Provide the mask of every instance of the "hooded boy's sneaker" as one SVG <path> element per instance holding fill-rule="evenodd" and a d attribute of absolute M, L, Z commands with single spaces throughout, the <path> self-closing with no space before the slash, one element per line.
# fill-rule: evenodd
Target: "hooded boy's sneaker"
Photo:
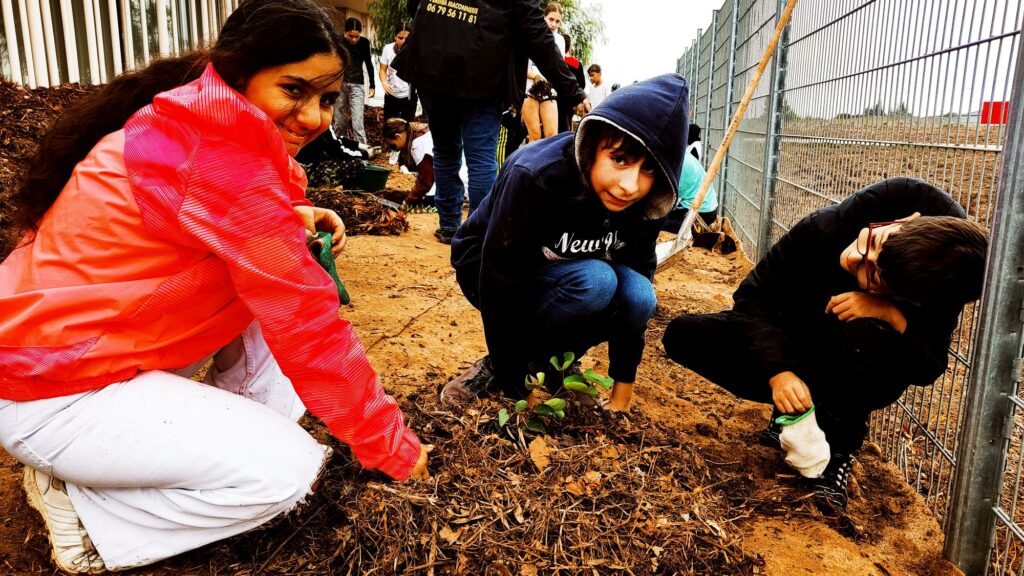
<path fill-rule="evenodd" d="M 30 506 L 38 511 L 44 520 L 51 546 L 51 556 L 58 568 L 65 572 L 73 574 L 99 574 L 106 571 L 104 563 L 92 543 L 74 508 L 63 481 L 41 471 L 26 467 L 24 473 L 23 484 Z"/>
<path fill-rule="evenodd" d="M 440 396 L 442 403 L 451 405 L 468 404 L 492 388 L 495 380 L 489 355 L 486 355 L 475 362 L 461 375 L 447 383 L 442 390 Z"/>
<path fill-rule="evenodd" d="M 849 454 L 833 453 L 827 467 L 820 477 L 811 481 L 813 489 L 815 501 L 830 507 L 841 510 L 846 508 L 848 501 L 848 486 L 852 469 L 853 457 Z"/>

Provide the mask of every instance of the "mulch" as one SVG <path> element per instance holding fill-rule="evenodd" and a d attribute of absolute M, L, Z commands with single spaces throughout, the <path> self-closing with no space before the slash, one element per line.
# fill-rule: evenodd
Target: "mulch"
<path fill-rule="evenodd" d="M 396 484 L 377 472 L 364 470 L 318 421 L 308 417 L 302 423 L 320 442 L 332 444 L 336 451 L 324 481 L 302 510 L 266 528 L 161 563 L 162 570 L 210 570 L 211 565 L 238 575 L 270 573 L 297 576 L 328 574 L 605 574 L 759 574 L 764 560 L 746 551 L 731 519 L 744 513 L 740 495 L 749 492 L 742 477 L 723 473 L 667 425 L 636 413 L 626 416 L 594 412 L 570 415 L 547 423 L 548 434 L 540 436 L 527 429 L 524 420 L 515 415 L 504 429 L 496 426 L 499 407 L 511 408 L 511 402 L 487 399 L 467 410 L 445 407 L 430 393 L 404 399 L 402 409 L 419 424 L 420 439 L 436 446 L 430 468 L 439 471 L 430 481 Z"/>
<path fill-rule="evenodd" d="M 7 254 L 12 239 L 8 237 L 12 226 L 10 205 L 8 199 L 17 185 L 24 170 L 29 169 L 30 160 L 42 136 L 68 105 L 95 90 L 95 88 L 74 84 L 66 84 L 50 88 L 25 89 L 21 85 L 0 79 L 0 259 Z"/>

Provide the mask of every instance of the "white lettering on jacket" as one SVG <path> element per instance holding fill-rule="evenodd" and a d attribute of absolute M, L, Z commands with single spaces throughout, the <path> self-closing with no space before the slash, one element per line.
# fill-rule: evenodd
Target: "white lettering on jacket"
<path fill-rule="evenodd" d="M 577 239 L 574 234 L 569 232 L 563 233 L 550 251 L 559 254 L 570 256 L 574 255 L 581 256 L 596 256 L 608 259 L 612 250 L 621 247 L 617 231 L 612 231 L 599 238 L 591 238 Z M 545 250 L 545 255 L 550 260 L 549 250 Z"/>

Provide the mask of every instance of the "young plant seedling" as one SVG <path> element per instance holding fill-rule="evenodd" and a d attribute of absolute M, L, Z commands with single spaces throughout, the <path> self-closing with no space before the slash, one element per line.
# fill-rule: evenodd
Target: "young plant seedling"
<path fill-rule="evenodd" d="M 557 390 L 551 393 L 545 386 L 545 372 L 526 375 L 525 386 L 529 392 L 528 399 L 538 399 L 538 392 L 549 392 L 552 397 L 542 402 L 532 402 L 526 399 L 517 401 L 513 409 L 515 414 L 524 416 L 527 429 L 539 433 L 547 433 L 543 418 L 553 416 L 559 419 L 565 418 L 565 411 L 569 400 L 563 396 L 566 392 L 583 393 L 593 397 L 599 394 L 598 385 L 606 390 L 612 387 L 613 380 L 588 369 L 581 374 L 564 375 L 575 362 L 575 355 L 571 352 L 565 352 L 561 360 L 556 356 L 550 357 L 550 365 L 559 372 L 561 382 Z M 498 413 L 498 428 L 505 428 L 513 416 L 503 407 Z"/>

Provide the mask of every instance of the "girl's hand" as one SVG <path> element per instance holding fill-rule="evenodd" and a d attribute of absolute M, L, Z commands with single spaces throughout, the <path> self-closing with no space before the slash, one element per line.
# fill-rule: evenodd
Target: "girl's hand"
<path fill-rule="evenodd" d="M 372 87 L 368 89 L 368 98 L 374 98 L 375 94 L 375 88 Z"/>
<path fill-rule="evenodd" d="M 421 444 L 421 454 L 415 466 L 410 475 L 409 479 L 414 480 L 428 480 L 430 476 L 427 466 L 428 462 L 428 454 L 433 451 L 434 447 L 433 445 L 425 444 Z"/>
<path fill-rule="evenodd" d="M 624 412 L 629 410 L 633 394 L 633 384 L 616 381 L 613 385 L 609 398 L 604 402 L 603 406 L 606 410 L 616 412 Z"/>
<path fill-rule="evenodd" d="M 803 381 L 794 373 L 789 370 L 778 374 L 769 380 L 769 384 L 772 389 L 774 405 L 782 412 L 788 414 L 797 414 L 805 412 L 813 405 L 809 389 Z"/>
<path fill-rule="evenodd" d="M 906 330 L 906 319 L 897 306 L 890 300 L 884 297 L 862 292 L 854 291 L 840 294 L 831 298 L 825 310 L 826 314 L 835 314 L 840 321 L 848 321 L 859 318 L 876 318 L 887 322 L 895 329 L 901 333 Z"/>
<path fill-rule="evenodd" d="M 381 85 L 387 95 L 395 96 L 393 87 L 391 86 L 389 82 L 382 80 Z M 371 96 L 372 98 L 372 91 Z"/>
<path fill-rule="evenodd" d="M 295 206 L 293 208 L 303 222 L 306 229 L 314 234 L 318 231 L 331 232 L 332 254 L 336 256 L 340 254 L 347 241 L 344 222 L 338 214 L 332 210 L 313 206 Z"/>

